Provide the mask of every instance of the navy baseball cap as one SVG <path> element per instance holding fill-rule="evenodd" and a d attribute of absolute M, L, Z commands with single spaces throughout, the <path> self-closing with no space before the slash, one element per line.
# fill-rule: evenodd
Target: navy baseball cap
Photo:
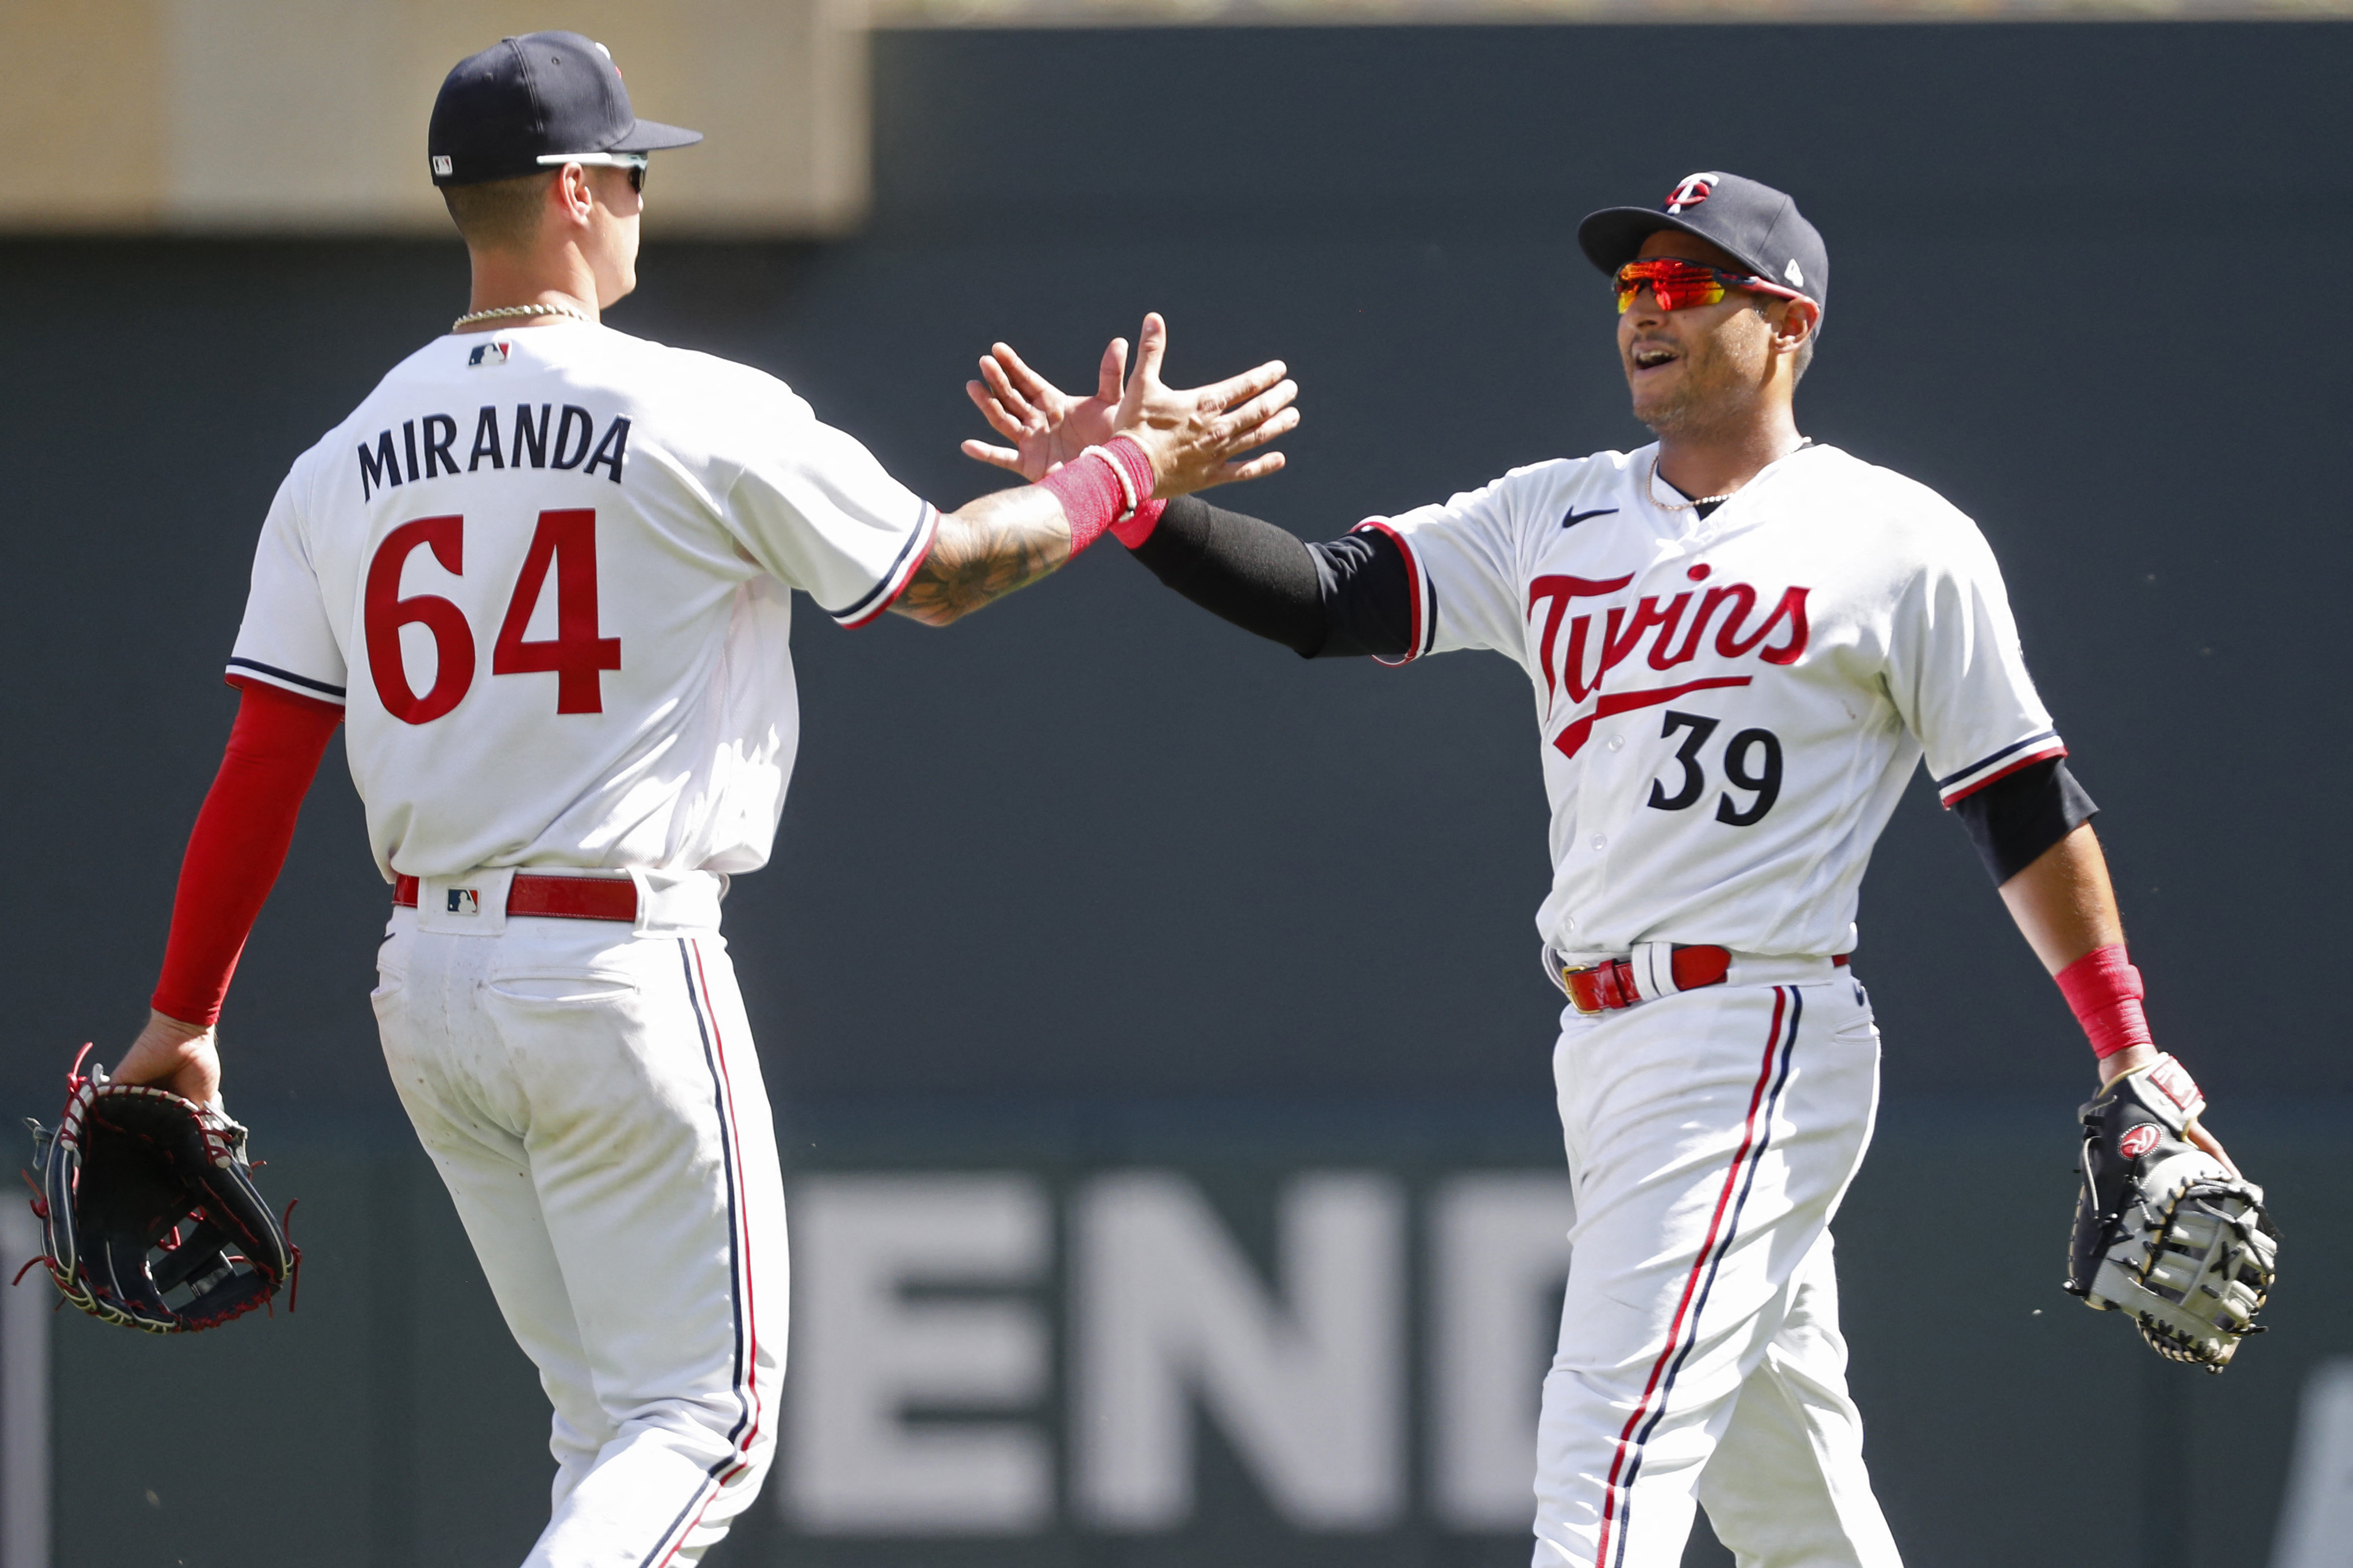
<path fill-rule="evenodd" d="M 1577 236 L 1583 253 L 1602 271 L 1611 275 L 1635 258 L 1646 237 L 1661 229 L 1674 229 L 1707 240 L 1734 257 L 1753 273 L 1800 292 L 1826 310 L 1828 263 L 1823 239 L 1788 195 L 1758 182 L 1720 172 L 1702 172 L 1684 176 L 1658 207 L 1611 206 L 1590 214 L 1581 221 Z"/>
<path fill-rule="evenodd" d="M 444 79 L 427 128 L 429 166 L 437 187 L 471 184 L 537 174 L 563 155 L 642 153 L 698 143 L 701 132 L 636 118 L 620 74 L 605 47 L 572 31 L 544 31 L 508 38 L 459 63 Z"/>

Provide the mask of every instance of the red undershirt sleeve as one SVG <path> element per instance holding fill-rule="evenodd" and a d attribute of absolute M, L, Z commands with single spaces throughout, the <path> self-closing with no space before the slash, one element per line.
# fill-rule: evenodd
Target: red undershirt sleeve
<path fill-rule="evenodd" d="M 162 974 L 151 1005 L 159 1012 L 188 1024 L 214 1025 L 244 945 L 289 852 L 301 805 L 343 711 L 340 706 L 299 696 L 269 684 L 231 678 L 243 697 L 221 765 L 191 834 L 182 866 Z"/>

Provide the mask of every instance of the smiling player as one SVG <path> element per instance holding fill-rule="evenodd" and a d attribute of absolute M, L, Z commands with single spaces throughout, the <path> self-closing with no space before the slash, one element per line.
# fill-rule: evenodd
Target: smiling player
<path fill-rule="evenodd" d="M 2220 1160 L 2186 1074 L 2151 1046 L 2088 800 L 2026 670 L 1999 568 L 1975 525 L 1926 488 L 1799 435 L 1792 403 L 1823 322 L 1829 268 L 1823 240 L 1786 195 L 1735 174 L 1687 176 L 1659 207 L 1611 207 L 1584 219 L 1579 245 L 1616 286 L 1619 362 L 1654 446 L 1533 464 L 1474 490 L 1311 546 L 1275 526 L 1187 499 L 1118 531 L 1144 565 L 1203 607 L 1311 658 L 1367 654 L 1390 664 L 1472 647 L 1514 658 L 1532 681 L 1551 818 L 1554 884 L 1537 916 L 1547 973 L 1569 998 L 1553 1062 L 1576 1207 L 1564 1319 L 1543 1399 L 1536 1484 L 1536 1564 L 1673 1568 L 1699 1503 L 1743 1564 L 1893 1566 L 1898 1554 L 1862 1466 L 1861 1420 L 1847 1393 L 1829 1224 L 1865 1152 L 1876 1104 L 1879 1040 L 1864 990 L 1847 967 L 1868 854 L 1924 754 L 1943 802 L 1967 826 L 2015 921 L 2082 1020 L 2108 1085 L 2133 1075 L 2174 1100 L 2190 1138 Z M 966 442 L 968 454 L 1035 476 L 1103 429 L 1118 380 L 1085 402 L 1063 395 L 1000 344 L 971 394 L 1011 447 Z"/>

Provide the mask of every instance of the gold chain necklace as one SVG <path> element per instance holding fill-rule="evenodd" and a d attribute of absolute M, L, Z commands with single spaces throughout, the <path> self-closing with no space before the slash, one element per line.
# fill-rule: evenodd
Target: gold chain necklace
<path fill-rule="evenodd" d="M 594 324 L 592 318 L 575 307 L 563 303 L 543 302 L 491 309 L 463 314 L 453 321 L 450 331 L 456 332 L 473 323 L 489 321 L 545 315 L 558 315 Z"/>

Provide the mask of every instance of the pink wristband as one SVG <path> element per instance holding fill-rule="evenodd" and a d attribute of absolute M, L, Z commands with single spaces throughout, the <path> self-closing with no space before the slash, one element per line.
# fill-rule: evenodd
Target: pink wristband
<path fill-rule="evenodd" d="M 1070 555 L 1074 557 L 1095 541 L 1125 509 L 1125 494 L 1118 476 L 1108 463 L 1085 454 L 1039 480 L 1039 487 L 1054 495 L 1063 510 L 1071 533 Z"/>
<path fill-rule="evenodd" d="M 1153 498 L 1156 477 L 1151 460 L 1140 443 L 1129 437 L 1120 436 L 1092 450 L 1121 468 L 1132 504 L 1124 510 L 1137 511 Z M 1124 515 L 1119 521 L 1124 522 L 1132 520 Z"/>
<path fill-rule="evenodd" d="M 1087 448 L 1078 458 L 1039 481 L 1060 503 L 1071 532 L 1071 556 L 1075 556 L 1110 528 L 1134 531 L 1131 548 L 1149 535 L 1166 504 L 1151 498 L 1156 479 L 1147 453 L 1131 437 L 1117 437 L 1104 446 Z"/>
<path fill-rule="evenodd" d="M 2133 1047 L 2154 1045 L 2142 1005 L 2144 988 L 2140 972 L 2129 962 L 2124 943 L 2114 943 L 2096 948 L 2063 969 L 2054 978 L 2098 1058 L 2104 1059 Z"/>
<path fill-rule="evenodd" d="M 1113 523 L 1109 530 L 1126 548 L 1133 551 L 1142 546 L 1151 535 L 1168 503 L 1164 500 L 1153 499 L 1140 503 L 1133 517 L 1125 521 Z"/>
<path fill-rule="evenodd" d="M 1140 444 L 1129 437 L 1117 437 L 1098 450 L 1123 468 L 1135 502 L 1133 511 L 1112 523 L 1111 531 L 1131 551 L 1140 546 L 1150 536 L 1167 503 L 1152 496 L 1157 481 L 1149 458 Z"/>

